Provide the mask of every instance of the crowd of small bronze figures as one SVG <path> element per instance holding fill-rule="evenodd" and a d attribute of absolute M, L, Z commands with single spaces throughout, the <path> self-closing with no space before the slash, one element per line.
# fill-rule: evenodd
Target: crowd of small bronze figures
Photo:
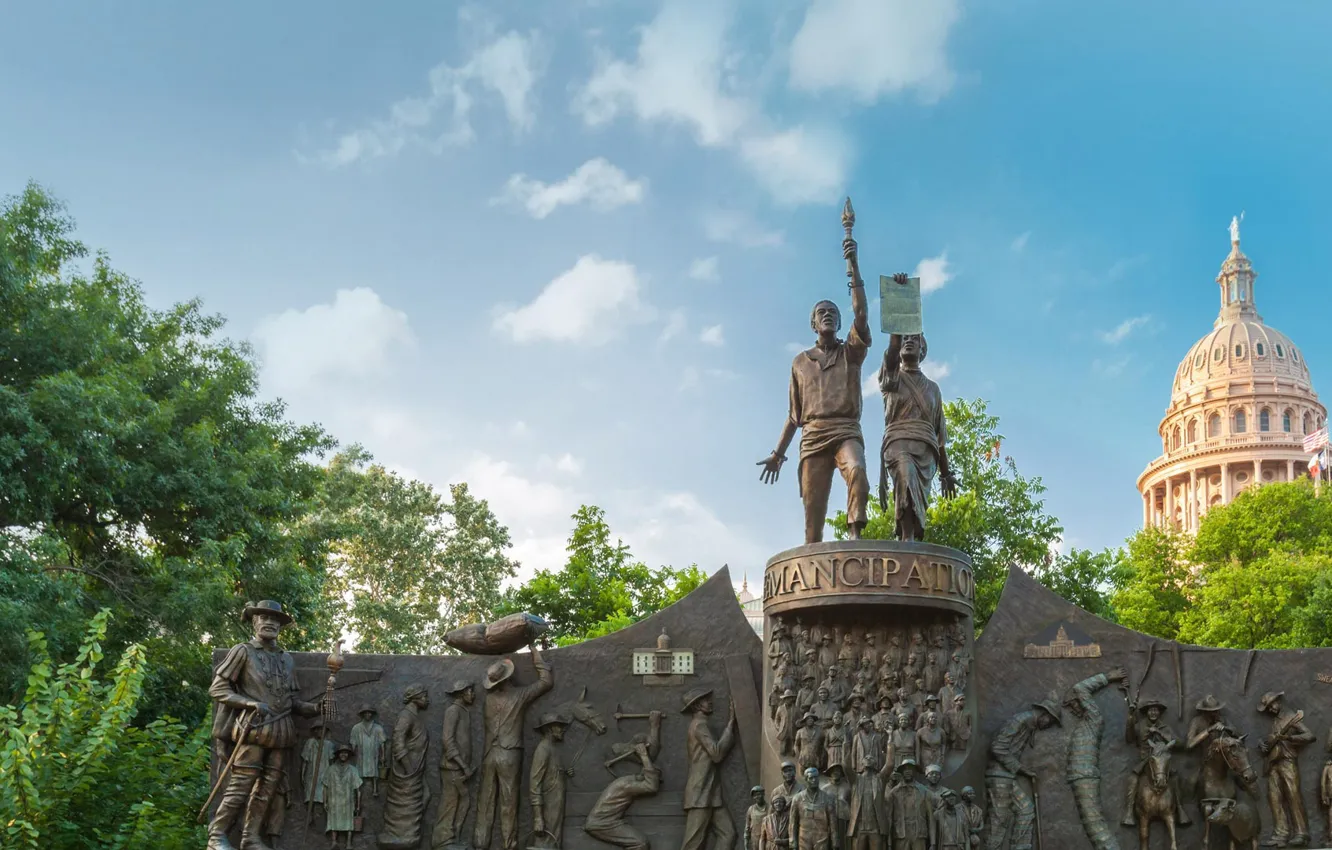
<path fill-rule="evenodd" d="M 825 772 L 831 764 L 841 764 L 846 775 L 853 776 L 852 753 L 862 732 L 884 737 L 894 768 L 909 756 L 923 770 L 930 764 L 944 765 L 948 752 L 966 753 L 972 733 L 972 712 L 967 711 L 967 685 L 972 661 L 965 618 L 951 617 L 902 626 L 805 624 L 799 617 L 772 619 L 766 654 L 770 670 L 768 694 L 769 718 L 781 756 L 790 757 L 801 771 L 813 767 Z"/>

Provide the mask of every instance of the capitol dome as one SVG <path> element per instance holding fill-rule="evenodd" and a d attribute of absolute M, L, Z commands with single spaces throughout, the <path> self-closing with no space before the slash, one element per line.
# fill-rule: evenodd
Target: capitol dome
<path fill-rule="evenodd" d="M 1301 351 L 1286 335 L 1265 324 L 1253 301 L 1256 273 L 1240 248 L 1238 222 L 1231 222 L 1232 246 L 1217 278 L 1222 304 L 1212 330 L 1192 346 L 1176 370 L 1170 403 L 1159 427 L 1164 452 L 1139 476 L 1138 487 L 1144 501 L 1144 525 L 1169 525 L 1194 533 L 1202 516 L 1212 505 L 1228 503 L 1241 489 L 1260 483 L 1291 480 L 1306 473 L 1308 457 L 1303 450 L 1303 437 L 1324 426 L 1327 413 L 1313 389 L 1310 373 Z"/>

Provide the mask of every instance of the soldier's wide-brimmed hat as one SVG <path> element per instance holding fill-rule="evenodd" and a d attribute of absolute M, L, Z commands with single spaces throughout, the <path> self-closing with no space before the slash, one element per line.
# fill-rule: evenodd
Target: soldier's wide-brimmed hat
<path fill-rule="evenodd" d="M 284 611 L 280 603 L 272 600 L 262 600 L 258 602 L 248 602 L 244 608 L 241 617 L 243 622 L 249 623 L 256 614 L 263 614 L 277 618 L 282 625 L 293 623 L 293 618 Z"/>
<path fill-rule="evenodd" d="M 404 693 L 403 700 L 406 702 L 422 696 L 428 696 L 428 689 L 419 683 L 408 686 Z"/>
<path fill-rule="evenodd" d="M 714 689 L 699 687 L 691 690 L 683 696 L 681 713 L 688 713 L 696 703 L 705 697 L 712 695 Z"/>
<path fill-rule="evenodd" d="M 1226 705 L 1224 702 L 1219 702 L 1211 693 L 1195 705 L 1195 711 L 1200 712 L 1218 712 L 1224 709 Z"/>
<path fill-rule="evenodd" d="M 336 745 L 334 752 L 335 755 L 339 754 L 345 751 L 350 754 L 354 754 L 354 751 L 350 744 L 346 743 L 340 743 Z"/>
<path fill-rule="evenodd" d="M 811 711 L 803 715 L 802 720 L 807 721 L 811 719 L 815 720 L 819 719 L 818 715 Z"/>
<path fill-rule="evenodd" d="M 931 764 L 925 767 L 925 773 L 942 773 L 942 769 L 940 765 L 935 764 Z"/>
<path fill-rule="evenodd" d="M 816 681 L 817 677 L 812 673 L 806 673 L 802 678 L 801 682 L 810 681 Z"/>
<path fill-rule="evenodd" d="M 512 676 L 515 668 L 512 660 L 508 658 L 503 658 L 491 665 L 488 669 L 486 674 L 485 689 L 489 690 L 504 682 Z"/>
<path fill-rule="evenodd" d="M 1167 705 L 1161 700 L 1148 698 L 1139 702 L 1137 707 L 1140 712 L 1144 712 L 1151 707 L 1156 707 L 1164 711 L 1167 709 Z"/>
<path fill-rule="evenodd" d="M 848 699 L 854 699 L 859 698 L 864 700 L 865 696 L 864 690 L 861 686 L 857 685 L 851 689 Z"/>
<path fill-rule="evenodd" d="M 939 701 L 937 694 L 932 693 L 928 693 L 925 698 L 925 702 L 927 705 L 931 703 L 938 703 Z"/>
<path fill-rule="evenodd" d="M 873 718 L 870 714 L 865 714 L 860 717 L 859 722 L 860 725 L 873 724 Z"/>
<path fill-rule="evenodd" d="M 760 785 L 756 785 L 751 788 L 750 794 L 752 795 L 757 793 L 760 794 L 764 793 L 765 791 L 764 787 Z"/>
<path fill-rule="evenodd" d="M 1056 725 L 1062 726 L 1062 709 L 1058 704 L 1053 697 L 1049 697 L 1039 702 L 1033 703 L 1033 707 L 1042 710 L 1051 717 Z"/>
<path fill-rule="evenodd" d="M 1284 695 L 1283 691 L 1267 692 L 1260 699 L 1258 711 L 1267 711 L 1271 705 L 1281 699 Z"/>
<path fill-rule="evenodd" d="M 368 704 L 362 704 L 357 711 L 357 715 L 372 714 L 378 714 L 377 709 Z"/>
<path fill-rule="evenodd" d="M 788 699 L 793 700 L 796 698 L 796 694 L 793 690 L 788 688 L 781 694 L 781 699 L 785 700 Z"/>
<path fill-rule="evenodd" d="M 794 762 L 788 759 L 789 760 L 784 760 L 781 764 L 780 769 L 784 770 L 788 767 L 795 768 L 796 766 Z"/>
<path fill-rule="evenodd" d="M 557 725 L 569 726 L 573 720 L 569 717 L 559 713 L 544 713 L 540 718 L 534 729 L 541 730 L 548 726 Z"/>
<path fill-rule="evenodd" d="M 900 761 L 896 769 L 899 770 L 904 767 L 910 766 L 914 768 L 918 767 L 917 763 L 914 758 L 908 756 Z"/>
<path fill-rule="evenodd" d="M 450 695 L 458 694 L 464 692 L 468 689 L 473 687 L 473 683 L 466 680 L 455 680 L 451 686 L 445 690 L 445 694 Z"/>

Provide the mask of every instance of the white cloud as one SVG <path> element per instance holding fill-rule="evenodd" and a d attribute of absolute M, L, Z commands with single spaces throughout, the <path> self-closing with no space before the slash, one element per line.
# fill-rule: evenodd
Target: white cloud
<path fill-rule="evenodd" d="M 810 346 L 796 342 L 789 342 L 784 345 L 784 350 L 792 354 L 797 354 L 807 349 Z"/>
<path fill-rule="evenodd" d="M 943 380 L 951 375 L 951 366 L 947 361 L 938 362 L 934 362 L 927 360 L 921 364 L 921 371 L 929 378 L 937 382 Z"/>
<path fill-rule="evenodd" d="M 720 346 L 724 345 L 723 327 L 720 323 L 705 328 L 700 334 L 699 340 L 707 345 L 716 346 Z"/>
<path fill-rule="evenodd" d="M 537 569 L 558 569 L 563 563 L 570 518 L 581 502 L 578 493 L 566 487 L 528 477 L 515 464 L 477 452 L 449 479 L 449 483 L 466 482 L 477 497 L 487 500 L 495 516 L 510 529 L 514 544 L 511 555 L 522 563 L 519 580 L 529 577 Z"/>
<path fill-rule="evenodd" d="M 867 397 L 880 395 L 881 392 L 876 371 L 864 377 L 862 384 L 862 396 Z"/>
<path fill-rule="evenodd" d="M 624 205 L 641 203 L 646 191 L 646 180 L 632 180 L 620 169 L 604 158 L 599 157 L 585 162 L 566 178 L 554 183 L 545 183 L 520 173 L 512 175 L 507 182 L 503 194 L 491 200 L 492 204 L 512 204 L 522 208 L 535 219 L 544 219 L 560 206 L 586 203 L 597 211 L 608 211 Z"/>
<path fill-rule="evenodd" d="M 1120 343 L 1130 335 L 1138 328 L 1147 324 L 1151 319 L 1151 314 L 1126 319 L 1113 329 L 1109 331 L 1098 332 L 1098 336 L 1103 342 L 1113 345 Z"/>
<path fill-rule="evenodd" d="M 262 377 L 266 390 L 279 394 L 296 391 L 325 379 L 360 379 L 387 372 L 391 353 L 415 343 L 406 313 L 387 306 L 372 288 L 360 288 L 337 290 L 332 304 L 318 304 L 302 310 L 291 309 L 263 319 L 251 335 L 262 360 Z"/>
<path fill-rule="evenodd" d="M 1112 360 L 1105 360 L 1098 358 L 1093 360 L 1092 364 L 1092 368 L 1095 373 L 1103 377 L 1110 378 L 1116 377 L 1122 374 L 1130 362 L 1130 357 L 1126 356 Z"/>
<path fill-rule="evenodd" d="M 737 245 L 744 248 L 773 247 L 780 246 L 784 240 L 784 235 L 781 231 L 765 228 L 747 214 L 739 211 L 725 211 L 717 210 L 705 214 L 703 218 L 703 227 L 706 238 L 713 242 Z"/>
<path fill-rule="evenodd" d="M 650 321 L 653 310 L 640 299 L 641 287 L 635 267 L 629 263 L 603 259 L 594 253 L 580 257 L 574 266 L 551 281 L 533 301 L 521 307 L 502 309 L 494 322 L 495 328 L 508 334 L 515 342 L 528 343 L 542 340 L 595 345 L 609 341 L 625 323 Z"/>
<path fill-rule="evenodd" d="M 626 113 L 642 122 L 680 125 L 688 130 L 700 147 L 733 150 L 778 203 L 791 205 L 832 199 L 842 187 L 850 154 L 834 127 L 818 131 L 801 126 L 781 127 L 764 114 L 759 103 L 744 90 L 736 70 L 742 57 L 726 41 L 732 15 L 728 4 L 704 0 L 665 0 L 656 18 L 641 30 L 637 52 L 631 61 L 604 58 L 585 86 L 575 95 L 573 107 L 589 126 L 603 125 Z"/>
<path fill-rule="evenodd" d="M 545 455 L 540 456 L 538 463 L 539 468 L 559 472 L 567 475 L 576 476 L 581 474 L 584 468 L 583 460 L 574 456 L 570 453 L 566 452 L 555 458 Z"/>
<path fill-rule="evenodd" d="M 693 259 L 688 271 L 688 275 L 691 279 L 709 282 L 715 282 L 719 280 L 719 259 L 715 256 Z"/>
<path fill-rule="evenodd" d="M 920 281 L 922 295 L 936 291 L 942 288 L 953 279 L 954 275 L 950 269 L 946 251 L 935 257 L 922 259 L 916 267 L 913 276 L 918 277 Z"/>
<path fill-rule="evenodd" d="M 863 102 L 872 102 L 882 96 L 913 90 L 926 102 L 936 100 L 948 92 L 956 78 L 947 57 L 947 39 L 960 14 L 958 0 L 812 0 L 790 48 L 790 81 L 793 88 L 813 92 L 844 90 Z"/>
<path fill-rule="evenodd" d="M 1024 251 L 1031 235 L 1031 231 L 1026 231 L 1014 238 L 1011 244 L 1011 250 L 1015 253 L 1020 253 Z"/>
<path fill-rule="evenodd" d="M 666 342 L 682 333 L 686 327 L 686 319 L 684 310 L 676 309 L 669 314 L 666 322 L 659 336 L 659 342 Z"/>
<path fill-rule="evenodd" d="M 395 155 L 409 144 L 419 144 L 434 152 L 469 143 L 476 137 L 470 118 L 477 93 L 488 93 L 499 98 L 511 128 L 518 132 L 530 131 L 536 120 L 531 95 L 539 74 L 536 36 L 510 31 L 480 48 L 460 67 L 441 62 L 428 73 L 428 92 L 423 96 L 404 97 L 392 105 L 387 116 L 341 136 L 332 149 L 319 152 L 318 159 L 330 167 L 341 167 L 360 161 Z"/>
<path fill-rule="evenodd" d="M 728 58 L 725 37 L 729 16 L 722 3 L 667 0 L 656 18 L 642 29 L 635 61 L 605 60 L 575 99 L 574 108 L 592 126 L 608 123 L 625 110 L 646 122 L 661 121 L 687 125 L 700 145 L 714 147 L 729 144 L 748 120 L 753 107 L 743 99 L 722 90 L 722 77 Z"/>
<path fill-rule="evenodd" d="M 799 126 L 786 130 L 758 135 L 745 139 L 740 146 L 741 156 L 759 180 L 776 200 L 787 205 L 827 202 L 840 194 L 849 165 L 849 153 L 844 140 L 834 133 Z"/>
<path fill-rule="evenodd" d="M 650 566 L 667 565 L 683 567 L 695 562 L 710 575 L 727 562 L 736 576 L 747 571 L 760 572 L 770 552 L 744 529 L 725 523 L 697 494 L 687 491 L 668 492 L 633 492 L 617 494 L 617 506 L 611 519 L 613 529 L 624 528 L 624 539 L 636 556 Z"/>

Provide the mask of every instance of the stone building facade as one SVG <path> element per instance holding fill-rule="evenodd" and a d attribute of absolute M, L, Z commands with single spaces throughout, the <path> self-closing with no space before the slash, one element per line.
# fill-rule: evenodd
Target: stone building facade
<path fill-rule="evenodd" d="M 1139 475 L 1138 488 L 1143 500 L 1143 525 L 1171 526 L 1190 533 L 1197 531 L 1201 517 L 1214 505 L 1229 503 L 1238 492 L 1256 484 L 1292 480 L 1307 473 L 1308 459 L 1302 446 L 1304 436 L 1326 425 L 1326 409 L 1313 389 L 1309 369 L 1299 348 L 1285 335 L 1266 324 L 1256 309 L 1254 284 L 1257 274 L 1240 248 L 1238 224 L 1233 223 L 1231 249 L 1217 277 L 1222 305 L 1211 331 L 1191 347 L 1176 371 L 1170 402 L 1159 428 L 1164 451 Z"/>

